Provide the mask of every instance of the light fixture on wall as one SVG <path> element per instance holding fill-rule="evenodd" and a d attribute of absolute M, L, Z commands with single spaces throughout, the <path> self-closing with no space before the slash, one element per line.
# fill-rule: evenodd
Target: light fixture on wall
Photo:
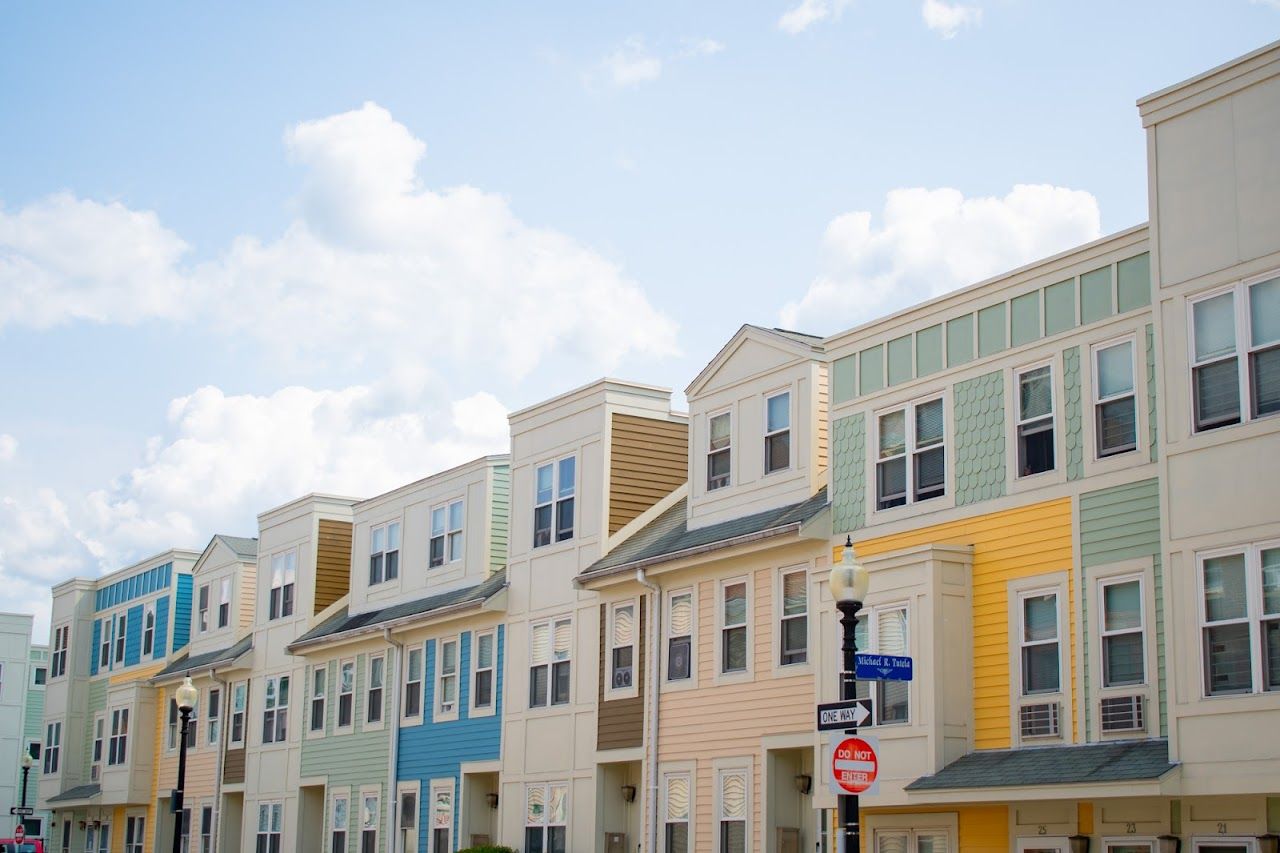
<path fill-rule="evenodd" d="M 621 786 L 621 792 L 624 802 L 629 803 L 634 802 L 636 795 L 636 786 L 627 784 Z"/>
<path fill-rule="evenodd" d="M 1068 842 L 1071 853 L 1088 853 L 1090 848 L 1091 840 L 1089 836 L 1076 834 L 1068 837 Z"/>
<path fill-rule="evenodd" d="M 486 794 L 486 799 L 488 804 L 491 809 L 497 809 L 499 804 L 499 794 L 496 792 L 490 792 Z"/>
<path fill-rule="evenodd" d="M 80 820 L 78 823 L 78 829 L 83 832 L 86 828 L 86 821 Z"/>
<path fill-rule="evenodd" d="M 1180 853 L 1181 847 L 1181 839 L 1177 836 L 1167 834 L 1158 836 L 1156 840 L 1157 849 L 1158 853 Z"/>
<path fill-rule="evenodd" d="M 1259 853 L 1280 853 L 1280 835 L 1271 834 L 1257 836 Z"/>
<path fill-rule="evenodd" d="M 812 776 L 803 773 L 795 776 L 794 780 L 797 791 L 802 795 L 809 795 L 812 789 Z"/>

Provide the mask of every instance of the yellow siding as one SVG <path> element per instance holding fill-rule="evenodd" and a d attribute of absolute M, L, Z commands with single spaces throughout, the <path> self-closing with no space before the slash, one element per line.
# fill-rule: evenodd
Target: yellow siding
<path fill-rule="evenodd" d="M 858 542 L 857 553 L 864 557 L 925 544 L 969 545 L 973 547 L 973 627 L 975 744 L 978 749 L 1007 748 L 1011 745 L 1010 714 L 1011 682 L 1008 633 L 1008 581 L 1065 570 L 1068 574 L 1067 609 L 1070 687 L 1076 684 L 1076 595 L 1071 523 L 1071 498 L 1064 498 Z M 1073 741 L 1078 723 L 1073 713 Z"/>
<path fill-rule="evenodd" d="M 1008 813 L 1006 805 L 976 806 L 957 809 L 958 819 L 958 848 L 965 853 L 1006 853 L 1009 849 Z"/>
<path fill-rule="evenodd" d="M 122 673 L 111 675 L 107 681 L 110 686 L 125 684 L 148 679 L 160 672 L 166 664 L 162 661 Z"/>
<path fill-rule="evenodd" d="M 239 628 L 253 626 L 256 601 L 256 565 L 242 564 L 239 569 L 240 587 L 239 596 L 240 624 L 236 627 L 239 634 Z"/>
<path fill-rule="evenodd" d="M 126 819 L 126 809 L 122 806 L 118 806 L 113 809 L 111 824 L 111 850 L 124 850 L 125 825 Z"/>
<path fill-rule="evenodd" d="M 1094 819 L 1093 802 L 1077 802 L 1077 832 L 1084 835 L 1092 835 L 1094 832 Z"/>
<path fill-rule="evenodd" d="M 158 800 L 160 767 L 163 747 L 162 733 L 167 720 L 167 690 L 159 686 L 156 690 L 156 722 L 153 740 L 152 787 L 150 800 L 147 805 L 147 815 L 145 829 L 145 850 L 155 850 L 156 820 L 158 816 L 156 806 Z"/>

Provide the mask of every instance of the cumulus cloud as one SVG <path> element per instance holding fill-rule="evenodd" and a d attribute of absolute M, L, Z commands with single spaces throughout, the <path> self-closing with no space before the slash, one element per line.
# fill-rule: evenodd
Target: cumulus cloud
<path fill-rule="evenodd" d="M 681 54 L 688 57 L 709 56 L 723 52 L 726 46 L 720 41 L 709 38 L 685 40 Z"/>
<path fill-rule="evenodd" d="M 967 26 L 977 26 L 982 20 L 982 9 L 974 6 L 937 0 L 924 0 L 921 11 L 922 17 L 927 27 L 947 39 L 954 38 L 960 29 Z"/>
<path fill-rule="evenodd" d="M 632 36 L 606 56 L 601 64 L 611 83 L 620 87 L 633 87 L 639 84 L 656 80 L 661 76 L 663 63 L 661 59 L 648 51 L 642 39 Z"/>
<path fill-rule="evenodd" d="M 14 436 L 7 434 L 0 434 L 0 463 L 12 461 L 16 457 L 18 449 L 18 441 Z"/>
<path fill-rule="evenodd" d="M 837 19 L 852 0 L 802 0 L 799 4 L 786 11 L 778 20 L 777 25 L 780 29 L 792 35 L 798 34 L 823 21 Z"/>
<path fill-rule="evenodd" d="M 889 192 L 878 224 L 868 210 L 842 214 L 830 222 L 823 237 L 824 267 L 800 300 L 786 304 L 781 313 L 782 326 L 830 333 L 947 292 L 1101 236 L 1100 215 L 1096 199 L 1088 192 L 1046 185 L 1016 185 L 1006 196 L 966 198 L 957 189 L 902 188 Z"/>

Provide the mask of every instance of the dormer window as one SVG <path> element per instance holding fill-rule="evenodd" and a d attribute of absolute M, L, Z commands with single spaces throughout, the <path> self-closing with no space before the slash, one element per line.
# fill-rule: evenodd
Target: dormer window
<path fill-rule="evenodd" d="M 790 468 L 790 392 L 782 392 L 766 398 L 765 453 L 765 474 Z"/>
<path fill-rule="evenodd" d="M 400 522 L 391 523 L 372 528 L 370 538 L 370 558 L 369 581 L 370 586 L 396 579 L 398 575 L 398 562 L 400 543 Z"/>
<path fill-rule="evenodd" d="M 731 412 L 723 412 L 708 419 L 709 437 L 707 460 L 707 490 L 710 491 L 731 485 Z"/>
<path fill-rule="evenodd" d="M 554 462 L 538 466 L 535 473 L 534 548 L 573 538 L 574 532 L 575 491 L 576 475 L 576 457 L 569 456 Z"/>
<path fill-rule="evenodd" d="M 229 624 L 229 619 L 231 595 L 231 577 L 221 578 L 220 585 L 218 615 L 217 624 L 219 628 L 226 628 Z"/>
<path fill-rule="evenodd" d="M 268 619 L 272 620 L 292 616 L 294 611 L 294 594 L 296 578 L 297 560 L 297 550 L 289 551 L 273 555 L 271 559 L 271 585 L 269 593 L 269 606 Z"/>

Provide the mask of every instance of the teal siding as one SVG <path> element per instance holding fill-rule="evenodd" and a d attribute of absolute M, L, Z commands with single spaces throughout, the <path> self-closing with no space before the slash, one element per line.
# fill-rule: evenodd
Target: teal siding
<path fill-rule="evenodd" d="M 193 580 L 191 574 L 182 574 L 177 577 L 174 611 L 173 651 L 177 651 L 185 647 L 189 640 L 191 623 L 192 599 L 192 590 Z"/>
<path fill-rule="evenodd" d="M 1005 461 L 1005 424 L 1003 372 L 994 371 L 985 375 L 957 383 L 954 393 L 955 455 L 955 497 L 957 505 L 965 505 L 1001 496 L 1005 493 L 1006 480 Z"/>
<path fill-rule="evenodd" d="M 1044 288 L 1045 334 L 1050 336 L 1075 328 L 1076 322 L 1075 279 L 1069 279 Z"/>
<path fill-rule="evenodd" d="M 834 403 L 847 402 L 857 396 L 856 372 L 856 355 L 848 355 L 834 361 L 832 367 L 832 399 Z"/>
<path fill-rule="evenodd" d="M 968 314 L 950 320 L 946 323 L 947 339 L 947 367 L 954 367 L 971 361 L 974 357 L 974 320 L 972 314 Z"/>
<path fill-rule="evenodd" d="M 508 465 L 499 465 L 492 468 L 492 492 L 490 510 L 490 571 L 498 571 L 506 567 L 508 555 L 510 501 L 510 469 Z"/>
<path fill-rule="evenodd" d="M 916 374 L 919 378 L 942 370 L 943 365 L 942 340 L 942 326 L 941 324 L 923 329 L 916 333 L 915 340 L 916 364 Z"/>
<path fill-rule="evenodd" d="M 90 676 L 98 674 L 99 649 L 101 641 L 101 620 L 95 619 L 93 623 L 91 652 L 90 657 Z"/>
<path fill-rule="evenodd" d="M 1150 305 L 1151 286 L 1149 256 L 1146 252 L 1137 256 L 1120 261 L 1117 266 L 1117 287 L 1118 309 L 1121 313 Z"/>
<path fill-rule="evenodd" d="M 1064 406 L 1066 461 L 1066 472 L 1069 480 L 1077 480 L 1083 476 L 1083 446 L 1081 370 L 1080 366 L 1081 352 L 1079 346 L 1066 349 L 1063 354 L 1064 369 L 1063 373 L 1065 397 Z"/>
<path fill-rule="evenodd" d="M 137 664 L 141 658 L 141 639 L 143 624 L 143 605 L 138 605 L 129 609 L 127 617 L 127 628 L 125 652 L 125 665 L 130 666 Z"/>
<path fill-rule="evenodd" d="M 978 357 L 985 357 L 1000 352 L 1007 348 L 1007 324 L 1006 303 L 1002 302 L 982 309 L 978 313 Z"/>
<path fill-rule="evenodd" d="M 1157 461 L 1158 454 L 1157 439 L 1156 390 L 1154 329 L 1152 324 L 1147 324 L 1145 332 L 1145 341 L 1148 423 L 1149 457 L 1151 462 Z"/>
<path fill-rule="evenodd" d="M 172 571 L 172 562 L 152 568 L 133 576 L 116 581 L 95 591 L 95 611 L 112 608 L 137 598 L 145 596 L 168 587 L 171 579 Z"/>
<path fill-rule="evenodd" d="M 161 659 L 167 655 L 168 629 L 170 601 L 169 597 L 165 596 L 156 601 L 156 626 L 153 647 L 153 659 Z"/>
<path fill-rule="evenodd" d="M 833 428 L 833 522 L 835 534 L 859 529 L 865 526 L 865 455 L 866 451 L 865 414 L 859 413 L 834 421 Z"/>

